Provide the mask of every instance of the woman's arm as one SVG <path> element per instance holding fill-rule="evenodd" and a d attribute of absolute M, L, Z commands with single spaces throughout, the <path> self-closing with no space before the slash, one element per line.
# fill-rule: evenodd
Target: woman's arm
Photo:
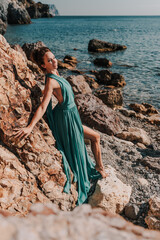
<path fill-rule="evenodd" d="M 22 138 L 22 137 L 26 138 L 31 132 L 37 122 L 41 119 L 45 112 L 49 103 L 54 87 L 54 83 L 53 79 L 49 78 L 47 82 L 44 90 L 44 94 L 43 99 L 40 105 L 36 111 L 29 125 L 26 127 L 18 129 L 13 129 L 16 131 L 15 138 Z"/>

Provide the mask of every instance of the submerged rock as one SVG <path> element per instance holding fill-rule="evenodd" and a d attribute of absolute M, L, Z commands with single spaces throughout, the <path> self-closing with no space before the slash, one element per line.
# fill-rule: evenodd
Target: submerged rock
<path fill-rule="evenodd" d="M 123 50 L 127 48 L 125 45 L 114 44 L 109 42 L 102 41 L 97 39 L 93 39 L 89 41 L 88 47 L 88 51 L 93 52 L 111 52 L 119 50 Z"/>
<path fill-rule="evenodd" d="M 104 58 L 97 58 L 94 60 L 94 64 L 98 66 L 104 67 L 108 67 L 107 68 L 112 66 L 111 60 L 110 62 L 108 59 Z"/>

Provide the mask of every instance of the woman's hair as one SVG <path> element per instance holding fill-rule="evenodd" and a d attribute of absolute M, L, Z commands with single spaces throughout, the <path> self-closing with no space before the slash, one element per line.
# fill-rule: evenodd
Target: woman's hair
<path fill-rule="evenodd" d="M 44 57 L 45 53 L 51 51 L 48 47 L 43 46 L 43 47 L 38 48 L 33 50 L 31 54 L 31 57 L 32 61 L 36 63 L 41 69 L 41 70 L 45 71 L 45 68 L 44 68 L 40 65 L 44 64 Z"/>

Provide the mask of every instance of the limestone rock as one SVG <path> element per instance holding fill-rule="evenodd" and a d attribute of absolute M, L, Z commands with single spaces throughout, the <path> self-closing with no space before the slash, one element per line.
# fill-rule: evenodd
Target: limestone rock
<path fill-rule="evenodd" d="M 80 115 L 82 122 L 88 125 L 89 127 L 94 128 L 104 133 L 106 133 L 110 135 L 113 135 L 121 131 L 122 125 L 120 122 L 119 118 L 113 110 L 105 105 L 101 100 L 92 94 L 79 94 L 75 97 L 75 101 L 77 105 Z"/>
<path fill-rule="evenodd" d="M 88 47 L 88 51 L 93 52 L 111 52 L 119 50 L 123 50 L 127 48 L 127 47 L 123 45 L 115 44 L 99 40 L 95 39 L 93 39 L 89 41 Z"/>
<path fill-rule="evenodd" d="M 123 104 L 123 98 L 122 93 L 120 89 L 97 89 L 94 93 L 95 96 L 99 98 L 109 107 L 114 108 L 118 108 L 122 106 Z"/>
<path fill-rule="evenodd" d="M 30 172 L 26 170 L 24 166 L 20 163 L 19 159 L 12 153 L 8 150 L 0 145 L 0 209 L 2 210 L 6 210 L 15 215 L 26 215 L 28 212 L 30 208 L 31 204 L 32 204 L 39 201 L 39 202 L 46 203 L 51 201 L 38 189 L 36 179 Z"/>
<path fill-rule="evenodd" d="M 73 91 L 75 95 L 79 94 L 92 93 L 92 91 L 85 79 L 83 75 L 77 75 L 79 76 L 72 75 L 68 77 L 67 76 L 67 81 L 71 84 Z"/>
<path fill-rule="evenodd" d="M 0 85 L 0 133 L 2 141 L 19 156 L 24 165 L 36 178 L 43 192 L 49 199 L 53 201 L 63 209 L 67 209 L 69 210 L 75 207 L 75 203 L 77 199 L 76 185 L 72 185 L 70 194 L 64 193 L 63 190 L 66 180 L 66 176 L 63 170 L 62 157 L 59 151 L 55 147 L 55 141 L 47 124 L 43 119 L 39 121 L 27 139 L 18 140 L 14 138 L 13 129 L 19 127 L 25 127 L 28 123 L 30 117 L 36 110 L 40 103 L 41 91 L 36 82 L 32 71 L 28 67 L 23 55 L 11 48 L 2 35 L 0 37 L 0 74 L 1 78 Z"/>
<path fill-rule="evenodd" d="M 160 230 L 160 197 L 158 196 L 153 196 L 149 201 L 149 210 L 148 215 L 145 219 L 145 221 L 147 224 L 149 228 L 149 229 Z"/>
<path fill-rule="evenodd" d="M 136 226 L 128 222 L 121 217 L 117 215 L 112 215 L 101 209 L 97 208 L 92 209 L 89 205 L 85 204 L 81 206 L 77 207 L 71 212 L 63 212 L 58 210 L 55 205 L 48 204 L 44 206 L 38 204 L 33 205 L 30 213 L 27 217 L 23 218 L 13 217 L 11 216 L 7 218 L 3 216 L 0 216 L 0 224 L 1 240 L 11 239 L 18 240 L 25 239 L 43 240 L 50 239 L 59 240 L 63 239 L 70 240 L 80 239 L 87 240 L 91 240 L 95 239 L 100 240 L 111 240 L 115 239 L 122 240 L 159 240 L 160 234 L 158 231 L 148 230 L 141 227 Z"/>
<path fill-rule="evenodd" d="M 129 127 L 127 131 L 123 131 L 123 132 L 117 134 L 116 136 L 119 138 L 133 142 L 139 142 L 145 145 L 150 145 L 151 141 L 150 143 L 150 139 L 147 134 L 146 131 L 145 131 L 142 129 L 134 127 Z"/>
<path fill-rule="evenodd" d="M 131 193 L 131 187 L 121 182 L 116 176 L 115 170 L 110 166 L 106 169 L 106 171 L 109 175 L 108 177 L 98 181 L 96 186 L 95 191 L 92 196 L 89 197 L 89 204 L 93 207 L 99 207 L 108 212 L 113 213 L 120 213 L 124 209 L 125 205 L 129 202 Z"/>

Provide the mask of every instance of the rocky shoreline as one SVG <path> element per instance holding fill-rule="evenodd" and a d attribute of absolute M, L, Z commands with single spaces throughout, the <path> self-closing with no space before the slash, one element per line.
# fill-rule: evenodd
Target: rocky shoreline
<path fill-rule="evenodd" d="M 36 3 L 32 0 L 1 0 L 0 5 L 0 34 L 5 34 L 7 28 L 7 24 L 30 24 L 31 22 L 31 18 L 45 18 L 52 17 L 56 15 L 59 15 L 58 11 L 55 6 L 55 5 L 42 4 L 41 2 Z"/>
<path fill-rule="evenodd" d="M 96 60 L 104 69 L 100 71 L 91 71 L 89 74 L 76 69 L 78 59 L 72 56 L 66 55 L 63 61 L 59 61 L 59 70 L 61 74 L 65 73 L 75 73 L 67 77 L 73 89 L 75 95 L 75 99 L 83 124 L 87 125 L 99 133 L 101 137 L 101 144 L 102 158 L 109 175 L 108 179 L 99 181 L 93 184 L 88 200 L 88 204 L 95 208 L 101 209 L 108 214 L 120 214 L 129 221 L 146 228 L 160 230 L 160 198 L 159 194 L 160 186 L 160 116 L 158 111 L 152 106 L 146 103 L 138 104 L 132 104 L 129 109 L 123 108 L 123 98 L 121 89 L 126 85 L 124 77 L 117 73 L 113 73 L 104 66 L 104 62 L 111 70 L 111 63 L 103 59 Z M 32 204 L 39 202 L 46 204 L 53 202 L 63 211 L 78 211 L 82 207 L 75 208 L 75 204 L 77 197 L 76 185 L 72 183 L 71 194 L 67 194 L 63 193 L 63 189 L 66 179 L 63 168 L 61 155 L 55 147 L 55 141 L 48 127 L 45 116 L 36 126 L 32 133 L 27 139 L 17 143 L 12 136 L 13 128 L 27 125 L 28 121 L 39 104 L 42 98 L 42 91 L 44 87 L 44 76 L 38 66 L 31 61 L 30 52 L 36 47 L 44 44 L 40 42 L 33 44 L 26 44 L 22 47 L 18 45 L 10 46 L 2 35 L 0 35 L 0 53 L 1 85 L 0 100 L 1 104 L 0 109 L 0 149 L 1 169 L 0 190 L 0 207 L 4 214 L 18 215 L 23 216 L 27 215 Z M 89 155 L 94 159 L 90 146 L 90 142 L 85 140 Z M 159 239 L 153 236 L 147 237 L 141 236 L 141 239 Z M 100 47 L 100 40 L 98 40 L 98 49 L 103 49 L 104 41 Z M 58 101 L 53 97 L 52 101 L 54 106 Z M 113 51 L 115 51 L 115 47 L 112 43 Z M 133 239 L 139 239 L 135 235 Z"/>

